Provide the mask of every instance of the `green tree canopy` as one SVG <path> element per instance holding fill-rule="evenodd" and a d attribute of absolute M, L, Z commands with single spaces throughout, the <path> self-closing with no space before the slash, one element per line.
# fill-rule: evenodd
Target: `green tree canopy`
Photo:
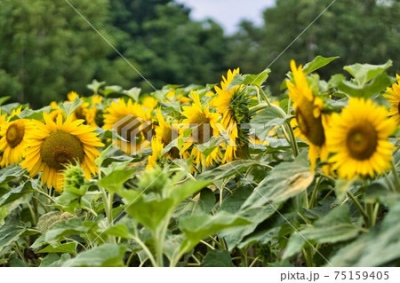
<path fill-rule="evenodd" d="M 246 23 L 242 23 L 241 29 L 233 38 L 234 44 L 230 44 L 231 50 L 229 60 L 230 66 L 234 63 L 242 66 L 245 72 L 256 73 L 269 66 L 273 69 L 268 81 L 275 93 L 279 93 L 279 87 L 285 74 L 289 71 L 289 59 L 294 59 L 303 65 L 318 55 L 327 56 L 340 56 L 338 60 L 330 64 L 329 73 L 324 68 L 319 71 L 321 76 L 327 76 L 334 73 L 342 72 L 342 67 L 347 64 L 362 63 L 381 64 L 392 58 L 395 71 L 400 68 L 400 47 L 397 43 L 400 39 L 400 27 L 397 23 L 400 15 L 400 1 L 379 1 L 371 0 L 367 1 L 353 0 L 344 1 L 320 0 L 276 0 L 276 6 L 264 10 L 264 23 L 262 27 L 254 27 Z M 322 15 L 312 24 L 311 24 L 320 14 Z"/>

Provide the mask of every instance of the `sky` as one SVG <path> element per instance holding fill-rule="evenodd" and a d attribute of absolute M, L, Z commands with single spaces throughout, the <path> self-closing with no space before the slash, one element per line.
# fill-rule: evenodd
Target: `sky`
<path fill-rule="evenodd" d="M 240 21 L 244 19 L 250 20 L 257 25 L 262 25 L 262 11 L 267 7 L 274 6 L 275 0 L 176 0 L 176 2 L 184 4 L 192 9 L 191 14 L 192 19 L 197 20 L 203 20 L 206 18 L 212 18 L 223 27 L 227 34 L 231 34 L 235 32 Z"/>

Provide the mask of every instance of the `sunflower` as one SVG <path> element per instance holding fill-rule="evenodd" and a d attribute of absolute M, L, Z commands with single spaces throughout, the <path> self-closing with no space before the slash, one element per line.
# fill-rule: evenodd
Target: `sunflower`
<path fill-rule="evenodd" d="M 26 158 L 21 164 L 22 167 L 27 169 L 31 177 L 35 176 L 42 171 L 41 182 L 47 185 L 48 188 L 53 187 L 60 192 L 63 190 L 63 171 L 66 165 L 73 163 L 79 163 L 83 170 L 86 178 L 90 179 L 91 175 L 97 173 L 97 168 L 94 161 L 99 155 L 99 151 L 96 147 L 103 147 L 104 145 L 97 136 L 94 128 L 83 124 L 84 120 L 74 120 L 71 115 L 63 122 L 63 115 L 58 115 L 55 123 L 51 118 L 49 114 L 43 112 L 44 122 L 33 120 L 34 128 L 27 135 L 27 141 L 30 146 L 26 152 Z"/>
<path fill-rule="evenodd" d="M 7 166 L 13 164 L 17 164 L 23 159 L 27 145 L 26 136 L 27 132 L 29 132 L 31 127 L 29 120 L 25 119 L 21 119 L 11 120 L 11 118 L 21 113 L 21 108 L 16 109 L 12 111 L 12 112 L 7 121 L 4 114 L 0 119 L 1 120 L 0 139 L 0 152 L 2 152 L 2 157 L 0 163 L 1 167 Z"/>
<path fill-rule="evenodd" d="M 159 141 L 165 146 L 169 145 L 172 141 L 178 137 L 179 133 L 179 128 L 177 124 L 172 124 L 169 122 L 167 122 L 162 113 L 160 107 L 156 112 L 156 120 L 158 124 L 155 128 L 155 136 L 157 139 Z M 178 148 L 174 147 L 169 151 L 169 155 L 174 158 L 178 158 L 179 157 L 179 153 Z"/>
<path fill-rule="evenodd" d="M 393 86 L 386 88 L 386 92 L 383 96 L 390 102 L 391 106 L 390 110 L 389 111 L 389 115 L 396 121 L 397 125 L 400 125 L 400 75 L 396 74 L 396 78 L 397 80 L 396 82 L 391 85 Z"/>
<path fill-rule="evenodd" d="M 391 167 L 392 151 L 394 147 L 388 140 L 388 137 L 395 131 L 396 127 L 394 120 L 387 118 L 387 112 L 384 107 L 376 105 L 370 100 L 359 98 L 350 98 L 348 105 L 340 114 L 335 113 L 331 116 L 329 126 L 326 132 L 327 144 L 330 152 L 335 153 L 328 160 L 332 165 L 332 169 L 337 171 L 339 177 L 345 179 L 351 179 L 357 175 L 374 177 L 375 174 L 380 174 Z"/>
<path fill-rule="evenodd" d="M 105 109 L 103 129 L 109 130 L 114 129 L 122 139 L 114 139 L 115 144 L 123 151 L 129 154 L 137 153 L 141 149 L 149 146 L 152 137 L 152 125 L 151 121 L 152 109 L 135 102 L 135 104 L 130 98 L 127 102 L 121 98 L 116 101 L 112 101 L 109 107 Z"/>
<path fill-rule="evenodd" d="M 222 115 L 222 126 L 228 137 L 226 146 L 225 144 L 225 153 L 222 162 L 223 163 L 229 162 L 236 158 L 238 145 L 242 145 L 247 142 L 247 136 L 245 132 L 240 131 L 238 126 L 242 119 L 247 116 L 248 110 L 248 100 L 247 102 L 243 90 L 244 85 L 238 85 L 233 87 L 229 87 L 235 75 L 239 74 L 240 70 L 239 68 L 232 70 L 228 70 L 226 78 L 223 75 L 221 83 L 221 87 L 215 86 L 216 96 L 210 101 L 210 105 L 217 108 L 218 112 Z M 246 123 L 250 121 L 242 121 Z"/>
<path fill-rule="evenodd" d="M 187 118 L 182 121 L 183 126 L 181 130 L 181 136 L 184 137 L 189 129 L 190 134 L 184 138 L 184 144 L 181 150 L 181 154 L 192 145 L 204 144 L 210 141 L 211 137 L 219 137 L 219 132 L 217 127 L 217 123 L 220 116 L 218 113 L 211 113 L 208 107 L 201 104 L 199 94 L 192 91 L 191 94 L 193 101 L 192 105 L 188 106 L 184 106 L 182 114 Z M 219 147 L 216 147 L 203 158 L 201 156 L 203 153 L 195 146 L 190 153 L 195 157 L 193 162 L 207 167 L 212 165 L 215 162 L 219 162 L 222 156 Z"/>
<path fill-rule="evenodd" d="M 160 157 L 163 149 L 163 145 L 161 141 L 155 137 L 153 137 L 151 143 L 152 150 L 152 154 L 149 156 L 148 157 L 148 162 L 146 168 L 146 169 L 150 169 L 155 168 L 156 165 L 158 160 Z"/>
<path fill-rule="evenodd" d="M 85 102 L 76 108 L 72 115 L 73 119 L 76 120 L 78 119 L 82 119 L 86 121 L 86 117 L 85 113 L 88 108 L 89 104 L 90 103 Z M 77 99 L 80 99 L 79 95 L 76 92 L 72 91 L 68 93 L 67 96 L 69 102 L 73 102 Z"/>
<path fill-rule="evenodd" d="M 296 67 L 296 63 L 292 60 L 290 64 L 293 78 L 293 82 L 289 80 L 286 80 L 286 84 L 288 88 L 288 93 L 290 98 L 294 103 L 293 107 L 295 108 L 295 119 L 292 124 L 297 125 L 295 129 L 295 135 L 300 138 L 307 141 L 309 145 L 309 157 L 311 165 L 311 170 L 315 171 L 316 162 L 319 156 L 324 161 L 327 157 L 328 153 L 325 142 L 326 140 L 324 128 L 323 126 L 325 117 L 321 112 L 323 105 L 323 101 L 318 97 L 314 96 L 312 91 L 307 81 L 306 75 L 302 70 L 302 65 Z"/>

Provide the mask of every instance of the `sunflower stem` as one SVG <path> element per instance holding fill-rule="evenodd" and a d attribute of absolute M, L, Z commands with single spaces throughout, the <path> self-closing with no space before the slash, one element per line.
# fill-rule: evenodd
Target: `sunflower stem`
<path fill-rule="evenodd" d="M 373 220 L 374 212 L 374 204 L 372 203 L 366 203 L 365 206 L 366 211 L 368 215 L 368 219 L 369 221 L 367 225 L 366 224 L 366 228 L 370 228 L 373 227 L 375 222 L 376 222 L 374 218 Z"/>
<path fill-rule="evenodd" d="M 361 214 L 364 220 L 365 225 L 368 226 L 370 221 L 370 218 L 368 214 L 357 199 L 356 198 L 351 192 L 347 192 L 347 195 L 353 202 L 354 203 Z"/>
<path fill-rule="evenodd" d="M 317 192 L 321 183 L 322 177 L 320 177 L 322 176 L 318 177 L 317 181 L 312 192 L 309 202 L 309 204 L 308 208 L 311 209 L 315 206 L 316 199 L 317 197 Z"/>
<path fill-rule="evenodd" d="M 392 160 L 392 172 L 394 177 L 395 187 L 398 192 L 400 192 L 400 182 L 396 169 L 393 159 Z"/>
<path fill-rule="evenodd" d="M 299 151 L 297 143 L 292 129 L 289 122 L 287 121 L 286 120 L 286 125 L 288 129 L 288 131 L 287 131 L 289 135 L 290 143 L 291 144 L 294 156 L 295 157 L 297 157 L 299 153 Z"/>
<path fill-rule="evenodd" d="M 269 99 L 267 95 L 262 89 L 261 87 L 258 87 L 257 90 L 258 91 L 260 92 L 265 101 L 268 105 L 269 106 L 271 106 L 271 102 L 270 104 Z"/>

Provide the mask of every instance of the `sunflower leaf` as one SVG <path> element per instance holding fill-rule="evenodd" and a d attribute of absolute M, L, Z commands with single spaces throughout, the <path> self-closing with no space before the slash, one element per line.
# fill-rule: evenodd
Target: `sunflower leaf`
<path fill-rule="evenodd" d="M 123 187 L 123 184 L 132 177 L 133 173 L 137 170 L 134 168 L 124 168 L 122 169 L 113 171 L 99 180 L 98 183 L 101 187 L 103 187 L 109 192 L 116 193 L 120 191 Z"/>
<path fill-rule="evenodd" d="M 304 65 L 303 70 L 306 74 L 309 74 L 327 65 L 331 62 L 339 58 L 338 56 L 332 57 L 325 57 L 318 55 L 310 62 Z"/>
<path fill-rule="evenodd" d="M 377 77 L 387 70 L 388 68 L 392 66 L 392 61 L 388 60 L 385 64 L 377 65 L 365 64 L 361 64 L 357 63 L 352 65 L 345 66 L 343 69 L 350 73 L 354 78 L 354 79 L 358 86 L 363 86 L 367 84 L 368 82 Z"/>
<path fill-rule="evenodd" d="M 243 204 L 242 209 L 247 208 L 255 208 L 260 207 L 269 202 L 277 203 L 282 202 L 290 198 L 299 194 L 308 188 L 314 179 L 314 173 L 310 172 L 305 152 L 302 152 L 294 162 L 284 162 L 275 167 L 270 172 L 264 180 L 260 182 L 248 199 Z M 292 173 L 288 177 L 288 172 Z"/>
<path fill-rule="evenodd" d="M 108 243 L 101 246 L 96 247 L 81 253 L 78 256 L 63 263 L 62 267 L 109 267 L 113 266 L 114 267 L 122 266 L 125 264 L 123 263 L 126 247 L 122 245 L 116 244 L 112 244 Z"/>

